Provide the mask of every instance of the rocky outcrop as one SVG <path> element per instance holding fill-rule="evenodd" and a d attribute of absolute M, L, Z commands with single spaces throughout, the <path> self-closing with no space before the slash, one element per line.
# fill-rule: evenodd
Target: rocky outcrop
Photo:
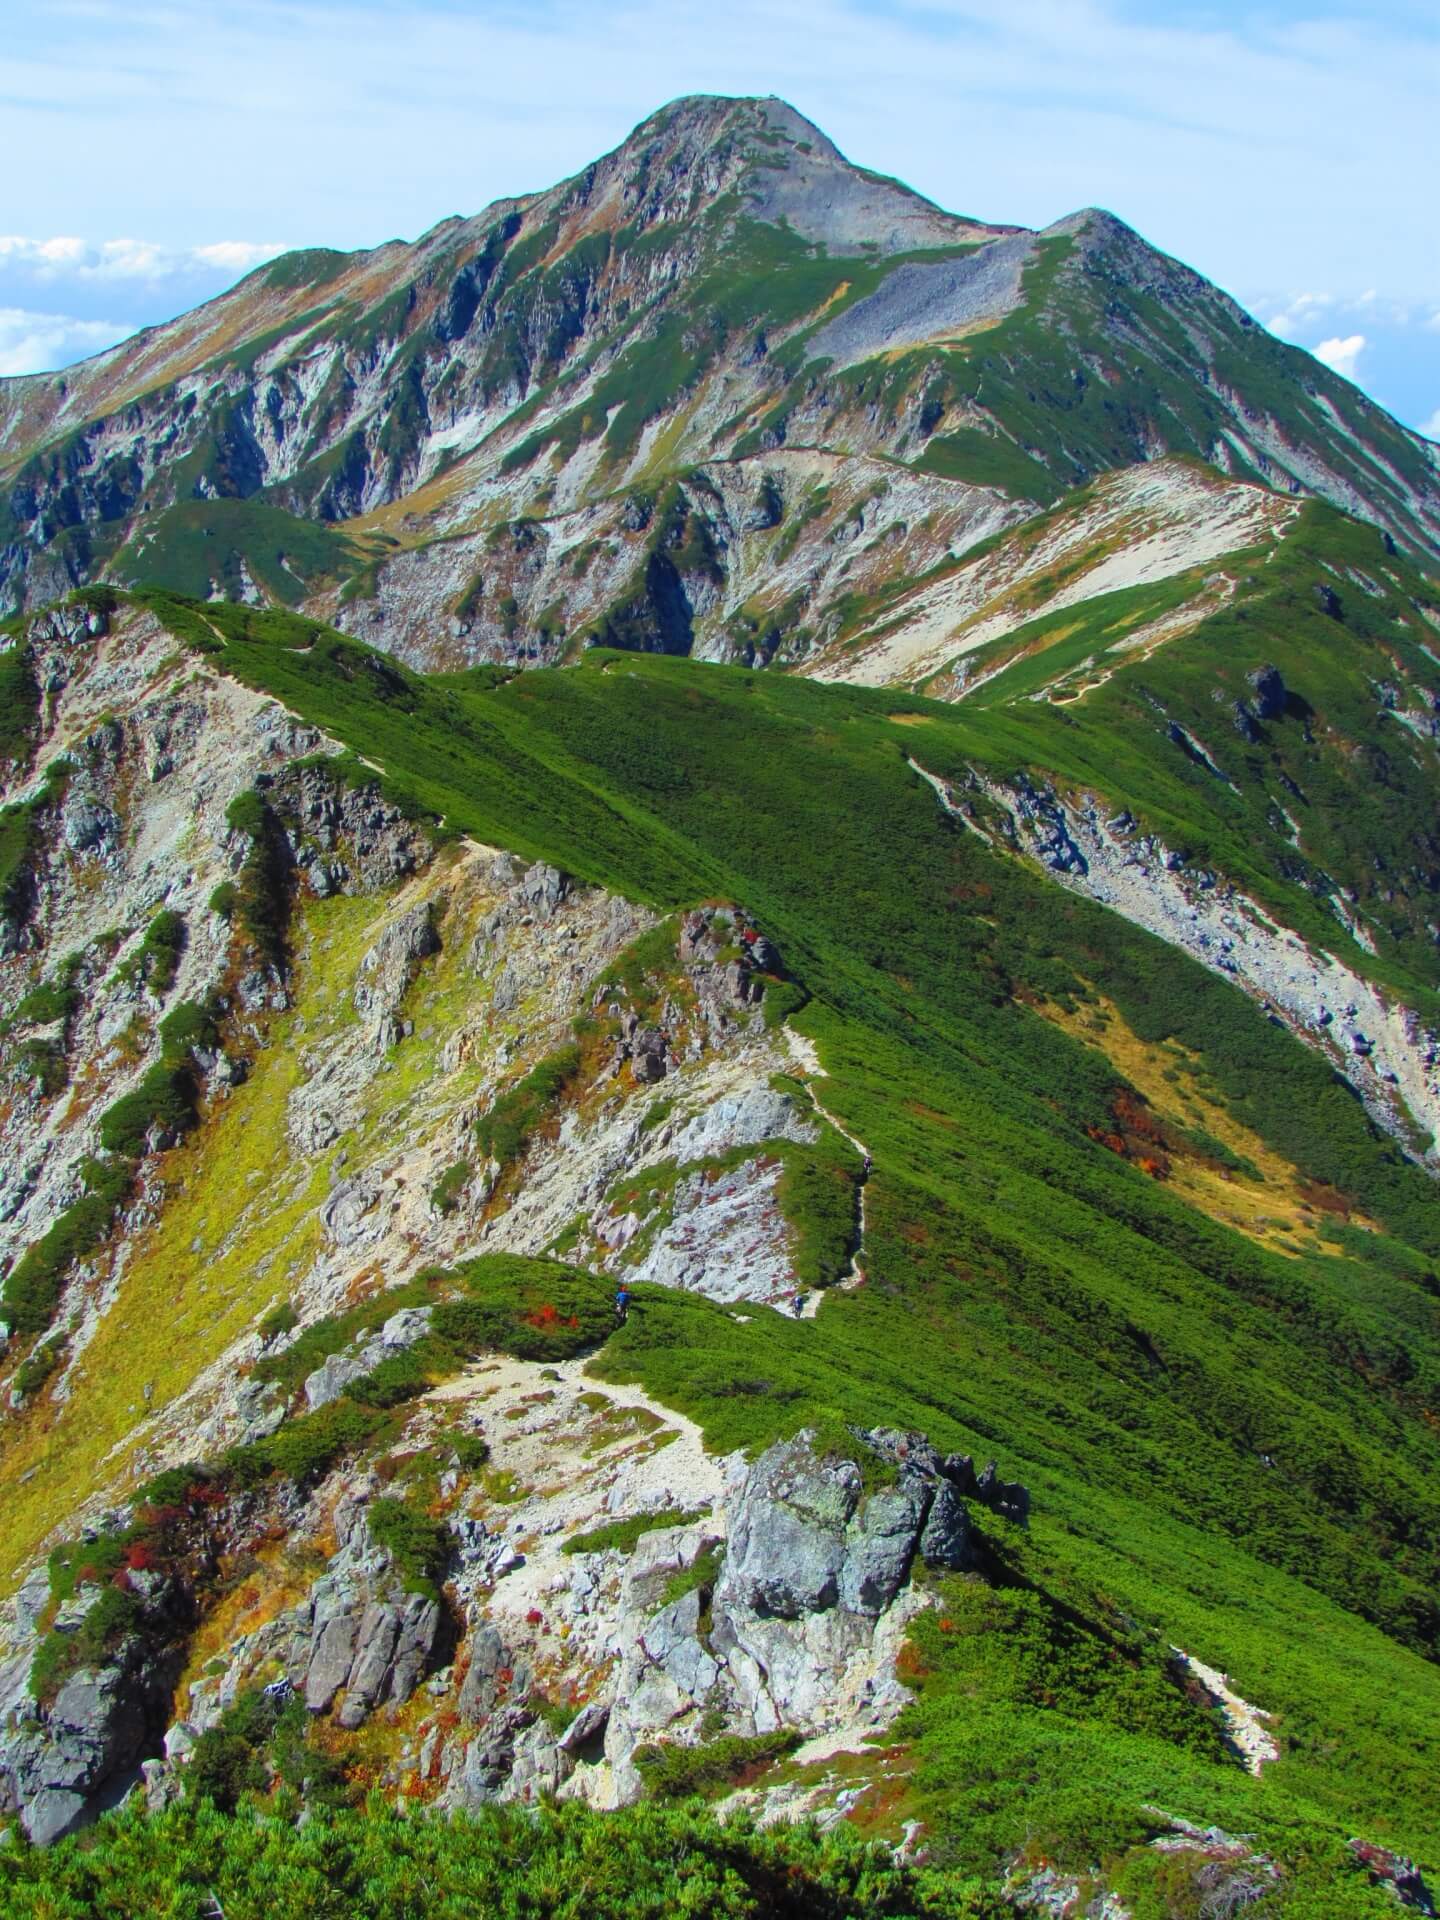
<path fill-rule="evenodd" d="M 1375 1843 L 1353 1838 L 1349 1843 L 1350 1849 L 1365 1867 L 1373 1884 L 1389 1890 L 1400 1906 L 1423 1916 L 1433 1916 L 1436 1912 L 1435 1899 L 1418 1866 L 1413 1860 Z"/>
<path fill-rule="evenodd" d="M 1008 827 L 994 842 L 1038 859 L 1058 883 L 1083 893 L 1166 940 L 1244 989 L 1266 1011 L 1323 1054 L 1357 1091 L 1374 1119 L 1412 1154 L 1417 1129 L 1431 1141 L 1423 1156 L 1431 1170 L 1440 1167 L 1440 1038 L 1411 1009 L 1329 952 L 1313 948 L 1279 925 L 1248 896 L 1140 827 L 1128 810 L 1114 815 L 1091 797 L 1066 799 L 1022 776 L 1004 787 L 973 774 L 971 791 L 998 808 Z M 959 791 L 927 774 L 944 808 L 990 838 Z M 1344 913 L 1337 896 L 1330 905 Z"/>
<path fill-rule="evenodd" d="M 431 1308 L 410 1308 L 400 1310 L 388 1319 L 374 1338 L 360 1343 L 352 1350 L 333 1353 L 305 1379 L 304 1392 L 307 1407 L 313 1411 L 340 1397 L 353 1383 L 367 1375 L 385 1359 L 412 1346 L 429 1331 L 432 1314 Z"/>
<path fill-rule="evenodd" d="M 42 1572 L 26 1585 L 16 1612 L 28 1629 L 0 1671 L 0 1813 L 16 1812 L 33 1843 L 43 1846 L 88 1823 L 129 1788 L 140 1761 L 158 1752 L 170 1712 L 173 1687 L 184 1658 L 175 1628 L 185 1609 L 184 1597 L 166 1575 L 134 1571 L 126 1577 L 134 1612 L 121 1640 L 101 1658 L 67 1672 L 50 1698 L 32 1698 L 31 1673 L 49 1586 Z M 96 1599 L 95 1587 L 84 1584 L 55 1614 L 50 1631 L 63 1637 L 77 1632 Z"/>
<path fill-rule="evenodd" d="M 286 826 L 296 867 L 311 892 L 321 899 L 335 893 L 374 893 L 421 869 L 434 851 L 432 838 L 426 827 L 385 799 L 378 786 L 356 786 L 322 765 L 311 762 L 286 771 L 272 781 L 258 782 Z"/>
<path fill-rule="evenodd" d="M 399 1018 L 399 1010 L 420 963 L 441 950 L 436 924 L 437 902 L 429 899 L 408 909 L 389 923 L 379 941 L 365 955 L 360 964 L 359 975 L 352 999 L 367 1029 L 368 1044 L 373 1052 L 383 1052 L 403 1038 L 411 1026 Z"/>
<path fill-rule="evenodd" d="M 787 1728 L 811 1734 L 849 1722 L 882 1726 L 904 1699 L 893 1666 L 904 1624 L 922 1601 L 910 1582 L 916 1562 L 941 1572 L 975 1565 L 974 1531 L 959 1485 L 981 1483 L 966 1463 L 941 1457 L 918 1435 L 883 1432 L 856 1442 L 856 1458 L 817 1453 L 811 1432 L 770 1447 L 733 1480 L 726 1497 L 727 1535 L 701 1525 L 646 1534 L 631 1557 L 620 1601 L 620 1660 L 605 1730 L 604 1751 L 616 1798 L 632 1798 L 642 1784 L 636 1753 L 659 1739 L 694 1743 L 716 1724 L 745 1737 Z M 1005 1503 L 1012 1515 L 1024 1507 L 1023 1489 L 1007 1488 Z"/>
<path fill-rule="evenodd" d="M 344 1729 L 357 1729 L 378 1706 L 404 1704 L 454 1639 L 444 1603 L 435 1593 L 408 1591 L 385 1549 L 375 1545 L 365 1520 L 372 1487 L 362 1480 L 341 1495 L 333 1520 L 338 1549 L 302 1601 L 266 1625 L 242 1648 L 235 1648 L 225 1674 L 192 1687 L 188 1725 L 197 1732 L 212 1724 L 257 1671 L 281 1673 L 314 1716 L 332 1714 Z"/>

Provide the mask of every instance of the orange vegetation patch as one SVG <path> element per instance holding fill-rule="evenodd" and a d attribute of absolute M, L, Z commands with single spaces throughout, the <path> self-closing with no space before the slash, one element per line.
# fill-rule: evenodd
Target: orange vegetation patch
<path fill-rule="evenodd" d="M 1235 1117 L 1203 1079 L 1200 1062 L 1176 1044 L 1141 1041 L 1111 1002 L 1098 997 L 1070 1011 L 1054 1003 L 1037 1003 L 1036 1012 L 1103 1054 L 1128 1084 L 1116 1088 L 1107 1120 L 1087 1128 L 1091 1138 L 1155 1178 L 1166 1180 L 1172 1191 L 1209 1217 L 1273 1251 L 1292 1256 L 1324 1249 L 1322 1230 L 1337 1220 L 1372 1231 L 1374 1225 L 1340 1191 L 1309 1180 L 1260 1136 Z"/>

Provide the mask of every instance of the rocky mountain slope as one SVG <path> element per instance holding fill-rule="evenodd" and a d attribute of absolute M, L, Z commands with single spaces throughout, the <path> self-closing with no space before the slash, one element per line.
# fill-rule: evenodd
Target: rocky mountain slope
<path fill-rule="evenodd" d="M 1436 452 L 1103 214 L 1035 234 L 958 219 L 857 168 L 781 103 L 684 100 L 573 182 L 368 256 L 293 255 L 194 314 L 66 374 L 6 384 L 0 756 L 0 1914 L 80 1910 L 133 1884 L 251 1912 L 227 1859 L 301 1860 L 277 1900 L 369 1845 L 353 1880 L 378 1915 L 406 1910 L 403 1829 L 428 1847 L 493 1846 L 541 1902 L 581 1883 L 679 1904 L 657 1861 L 727 1859 L 761 1912 L 1355 1917 L 1429 1906 L 1437 1682 L 1440 1031 Z M 693 1795 L 727 1819 L 664 1824 Z"/>
<path fill-rule="evenodd" d="M 780 101 L 677 101 L 577 178 L 363 255 L 305 252 L 281 258 L 205 308 L 63 373 L 0 383 L 0 460 L 8 493 L 0 535 L 0 592 L 16 607 L 101 576 L 297 602 L 330 576 L 370 598 L 396 554 L 603 504 L 716 460 L 742 461 L 763 515 L 769 454 L 780 448 L 869 457 L 901 487 L 926 474 L 931 505 L 981 533 L 1113 468 L 1180 452 L 1374 519 L 1409 550 L 1434 558 L 1440 523 L 1437 452 L 1308 356 L 1271 338 L 1225 296 L 1101 211 L 1079 212 L 1038 234 L 949 216 L 901 186 L 849 165 L 818 130 Z"/>

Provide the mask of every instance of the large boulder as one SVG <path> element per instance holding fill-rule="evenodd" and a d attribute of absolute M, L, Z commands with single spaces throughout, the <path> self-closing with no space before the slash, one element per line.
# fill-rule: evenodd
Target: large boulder
<path fill-rule="evenodd" d="M 143 1635 L 133 1633 L 104 1664 L 69 1674 L 49 1706 L 36 1706 L 28 1697 L 29 1651 L 9 1664 L 0 1680 L 0 1810 L 17 1810 L 28 1837 L 37 1845 L 48 1845 L 92 1820 L 113 1784 L 129 1775 L 150 1752 L 158 1752 L 176 1665 L 173 1653 L 150 1646 Z"/>

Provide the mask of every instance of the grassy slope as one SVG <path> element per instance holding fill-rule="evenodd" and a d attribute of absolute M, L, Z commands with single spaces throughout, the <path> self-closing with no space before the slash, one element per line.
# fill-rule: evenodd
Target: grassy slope
<path fill-rule="evenodd" d="M 825 1102 L 873 1151 L 866 1289 L 831 1299 L 814 1324 L 758 1315 L 745 1327 L 688 1296 L 651 1295 L 606 1351 L 604 1370 L 634 1375 L 702 1419 L 714 1444 L 754 1443 L 812 1416 L 913 1423 L 946 1444 L 998 1455 L 1038 1496 L 1027 1578 L 1047 1593 L 1078 1585 L 1231 1672 L 1242 1691 L 1279 1712 L 1290 1757 L 1263 1783 L 1177 1749 L 1157 1772 L 1154 1736 L 1091 1713 L 1026 1710 L 1036 1779 L 1093 1773 L 1110 1819 L 1155 1796 L 1197 1818 L 1224 1812 L 1296 1852 L 1355 1826 L 1433 1855 L 1440 1845 L 1427 1790 L 1440 1683 L 1422 1651 L 1434 1648 L 1435 1438 L 1426 1418 L 1440 1366 L 1434 1299 L 1439 1232 L 1430 1186 L 1373 1132 L 1348 1090 L 1233 990 L 1146 936 L 1002 860 L 946 820 L 904 760 L 917 730 L 893 724 L 885 695 L 668 661 L 594 654 L 578 672 L 529 674 L 495 690 L 465 676 L 423 681 L 301 622 L 220 608 L 225 666 L 348 739 L 456 826 L 662 905 L 714 894 L 744 899 L 816 998 L 802 1018 L 832 1075 Z M 1211 1093 L 1307 1175 L 1331 1182 L 1385 1232 L 1338 1228 L 1333 1253 L 1282 1257 L 1214 1224 L 1086 1135 L 1106 1122 L 1118 1077 L 1100 1056 L 1031 1011 L 1027 1002 L 1080 994 L 1100 990 L 1137 1035 L 1202 1055 Z M 958 1759 L 968 1682 L 939 1658 L 916 1721 L 923 1766 L 914 1791 L 949 1806 L 960 1852 L 976 1843 L 952 1793 L 925 1787 Z M 1063 1849 L 1106 1846 L 1096 1812 L 1059 1799 L 1037 1818 Z M 926 740 L 958 755 L 974 720 L 933 706 Z M 1009 1726 L 1021 1701 L 987 1708 Z"/>
<path fill-rule="evenodd" d="M 1436 747 L 1393 717 L 1382 688 L 1429 722 L 1440 675 L 1432 630 L 1420 608 L 1436 609 L 1435 589 L 1386 548 L 1377 532 L 1313 502 L 1295 529 L 1266 554 L 1235 555 L 1236 597 L 1190 632 L 1141 659 L 1123 650 L 1128 630 L 1165 612 L 1181 591 L 1176 582 L 1121 590 L 1025 623 L 973 658 L 972 671 L 985 670 L 991 652 L 1012 662 L 962 702 L 961 754 L 1006 775 L 1019 766 L 1129 807 L 1198 866 L 1213 865 L 1308 938 L 1345 955 L 1347 963 L 1418 1000 L 1433 1017 L 1440 976 L 1431 924 L 1440 876 L 1440 835 L 1435 822 Z M 1233 704 L 1255 698 L 1247 676 L 1267 664 L 1278 667 L 1290 696 L 1286 709 L 1249 743 L 1235 730 Z M 1369 956 L 1345 935 L 1326 898 L 1340 886 L 1351 890 L 1378 949 Z M 1035 697 L 1089 657 L 1105 682 L 1061 703 Z M 1225 779 L 1220 781 L 1165 736 L 1172 719 L 1199 741 Z"/>

